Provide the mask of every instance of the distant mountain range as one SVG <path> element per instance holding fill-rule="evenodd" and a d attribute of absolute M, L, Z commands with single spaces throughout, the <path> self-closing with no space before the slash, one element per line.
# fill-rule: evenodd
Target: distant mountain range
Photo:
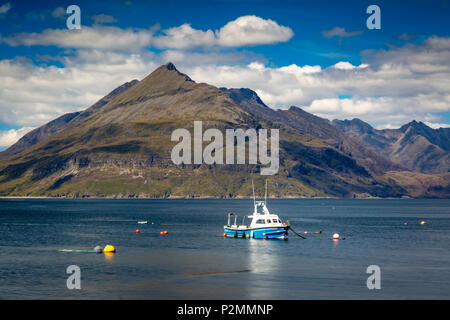
<path fill-rule="evenodd" d="M 398 129 L 391 129 L 377 130 L 359 119 L 351 120 L 333 120 L 333 124 L 348 135 L 392 161 L 401 165 L 412 171 L 424 173 L 448 173 L 450 169 L 450 128 L 446 128 L 432 129 L 422 122 L 413 121 L 404 125 Z"/>
<path fill-rule="evenodd" d="M 274 110 L 265 105 L 255 92 L 249 89 L 235 89 L 219 88 L 203 83 L 196 83 L 170 63 L 160 67 L 141 81 L 134 80 L 120 86 L 85 111 L 66 114 L 30 132 L 8 149 L 0 153 L 0 196 L 100 197 L 247 197 L 251 195 L 251 178 L 255 180 L 256 192 L 262 192 L 265 178 L 269 180 L 271 197 L 448 197 L 450 193 L 450 180 L 448 156 L 448 130 L 434 130 L 421 123 L 413 122 L 397 130 L 376 130 L 360 120 L 329 121 L 308 113 L 296 106 L 285 110 Z M 174 129 L 183 128 L 193 131 L 193 121 L 202 120 L 204 129 L 255 128 L 280 129 L 280 170 L 276 176 L 259 176 L 260 165 L 175 165 L 170 158 L 172 148 L 177 143 L 170 140 Z"/>

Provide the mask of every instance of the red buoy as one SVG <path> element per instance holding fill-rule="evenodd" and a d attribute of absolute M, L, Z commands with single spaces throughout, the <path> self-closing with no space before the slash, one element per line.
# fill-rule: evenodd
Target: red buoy
<path fill-rule="evenodd" d="M 136 234 L 137 234 L 141 231 L 139 229 L 136 229 Z"/>

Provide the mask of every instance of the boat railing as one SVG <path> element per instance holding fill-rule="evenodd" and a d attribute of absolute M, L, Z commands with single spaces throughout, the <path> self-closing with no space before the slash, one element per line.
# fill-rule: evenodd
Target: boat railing
<path fill-rule="evenodd" d="M 245 218 L 247 218 L 249 217 L 244 215 L 242 218 L 242 222 L 243 223 L 239 224 L 237 222 L 238 215 L 234 213 L 228 213 L 228 218 L 227 225 L 225 226 L 230 227 L 239 228 L 243 229 L 244 228 L 248 228 L 248 225 L 245 224 Z M 234 222 L 235 223 L 231 224 L 231 217 L 234 216 Z"/>
<path fill-rule="evenodd" d="M 234 216 L 234 225 L 237 225 L 237 215 L 234 213 L 228 213 L 228 217 L 227 226 L 231 226 L 230 222 L 231 216 Z"/>

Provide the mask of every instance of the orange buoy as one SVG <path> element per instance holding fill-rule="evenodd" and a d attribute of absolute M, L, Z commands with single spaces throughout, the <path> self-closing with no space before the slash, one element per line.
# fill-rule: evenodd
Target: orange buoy
<path fill-rule="evenodd" d="M 136 229 L 136 234 L 140 233 L 140 230 L 138 229 Z"/>
<path fill-rule="evenodd" d="M 406 222 L 404 222 L 404 225 L 408 225 L 408 223 Z"/>
<path fill-rule="evenodd" d="M 166 230 L 160 232 L 161 235 L 166 234 L 168 234 L 168 231 Z"/>
<path fill-rule="evenodd" d="M 268 234 L 264 233 L 263 232 L 263 236 L 266 236 Z"/>
<path fill-rule="evenodd" d="M 337 240 L 341 237 L 340 236 L 338 233 L 336 233 L 334 234 L 333 235 L 333 240 Z"/>

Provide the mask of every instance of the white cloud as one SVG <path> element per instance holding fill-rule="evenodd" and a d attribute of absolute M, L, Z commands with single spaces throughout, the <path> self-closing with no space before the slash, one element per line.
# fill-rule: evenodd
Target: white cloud
<path fill-rule="evenodd" d="M 434 129 L 445 128 L 450 128 L 450 124 L 440 123 L 434 123 L 427 121 L 423 122 L 428 126 Z"/>
<path fill-rule="evenodd" d="M 398 126 L 414 119 L 423 121 L 440 122 L 439 113 L 450 112 L 450 38 L 431 37 L 419 45 L 407 45 L 403 47 L 366 52 L 363 57 L 363 63 L 357 66 L 343 60 L 330 67 L 292 65 L 281 67 L 266 67 L 261 61 L 242 66 L 215 65 L 187 67 L 183 70 L 195 80 L 208 82 L 217 86 L 234 87 L 246 87 L 254 89 L 269 107 L 284 108 L 294 105 L 300 106 L 307 111 L 329 119 L 337 118 L 341 119 L 358 117 L 366 121 L 378 123 L 383 122 L 391 126 Z"/>
<path fill-rule="evenodd" d="M 0 147 L 8 147 L 15 143 L 23 136 L 35 128 L 31 127 L 24 127 L 16 130 L 15 129 L 11 129 L 6 131 L 0 131 Z"/>
<path fill-rule="evenodd" d="M 308 65 L 268 66 L 263 58 L 241 50 L 224 49 L 223 46 L 238 46 L 287 41 L 293 33 L 273 21 L 251 16 L 244 16 L 230 22 L 216 32 L 197 30 L 186 24 L 162 31 L 162 35 L 154 37 L 155 29 L 124 29 L 103 26 L 85 27 L 80 30 L 48 30 L 33 34 L 19 34 L 1 39 L 11 45 L 53 45 L 65 48 L 75 48 L 70 56 L 59 57 L 65 68 L 40 67 L 25 59 L 0 60 L 0 122 L 26 126 L 40 125 L 64 113 L 84 109 L 119 85 L 134 78 L 141 79 L 163 62 L 174 61 L 180 70 L 198 82 L 205 82 L 221 87 L 253 88 L 266 104 L 275 108 L 286 108 L 294 104 L 327 119 L 358 117 L 366 121 L 398 126 L 414 119 L 438 124 L 443 121 L 435 114 L 450 111 L 450 37 L 430 37 L 421 44 L 408 44 L 401 47 L 392 47 L 387 50 L 367 50 L 362 53 L 362 63 L 358 66 L 346 61 L 341 61 L 331 66 Z M 161 48 L 172 48 L 156 55 L 143 50 L 151 44 Z M 204 51 L 186 50 L 193 47 L 209 48 Z M 248 21 L 254 21 L 254 25 L 248 26 Z"/>
<path fill-rule="evenodd" d="M 344 70 L 351 70 L 356 68 L 356 66 L 355 66 L 350 63 L 346 61 L 342 61 L 337 63 L 333 66 L 333 67 L 337 69 Z"/>
<path fill-rule="evenodd" d="M 328 99 L 316 99 L 310 105 L 305 107 L 305 110 L 329 119 L 340 118 L 360 118 L 370 122 L 379 122 L 383 121 L 392 126 L 399 125 L 414 119 L 420 120 L 434 117 L 428 113 L 445 111 L 445 106 L 442 110 L 442 104 L 438 97 L 427 96 L 421 97 L 411 97 L 407 98 L 393 97 L 381 97 L 351 98 L 341 99 L 336 98 Z"/>
<path fill-rule="evenodd" d="M 62 7 L 59 7 L 55 8 L 52 12 L 52 16 L 55 18 L 64 18 L 66 15 L 66 10 Z"/>
<path fill-rule="evenodd" d="M 281 26 L 276 22 L 270 19 L 265 19 L 252 15 L 238 17 L 240 18 L 229 22 L 219 30 L 215 31 L 209 30 L 203 31 L 192 28 L 190 24 L 184 24 L 178 27 L 163 30 L 163 34 L 153 39 L 155 46 L 159 48 L 184 49 L 199 47 L 209 47 L 213 46 L 234 47 L 252 46 L 256 45 L 269 44 L 288 41 L 293 36 L 293 32 L 289 27 Z"/>
<path fill-rule="evenodd" d="M 281 26 L 276 22 L 270 19 L 265 19 L 252 15 L 240 17 L 233 21 L 229 22 L 216 33 L 218 40 L 218 44 L 231 47 L 248 46 L 263 44 L 271 44 L 281 42 L 285 42 L 291 39 L 294 33 L 289 27 Z"/>
<path fill-rule="evenodd" d="M 160 54 L 161 62 L 166 63 L 171 62 L 181 67 L 185 66 L 200 65 L 200 64 L 207 65 L 220 63 L 221 64 L 227 63 L 228 64 L 233 64 L 241 62 L 246 62 L 250 61 L 252 57 L 257 58 L 257 55 L 247 53 L 239 52 L 221 52 L 209 51 L 205 53 L 201 52 L 195 52 L 179 50 L 166 50 Z"/>
<path fill-rule="evenodd" d="M 113 17 L 102 13 L 91 17 L 97 25 L 90 27 L 85 25 L 79 30 L 57 29 L 47 29 L 41 32 L 29 33 L 20 33 L 1 38 L 0 41 L 11 46 L 56 46 L 62 48 L 116 50 L 131 51 L 135 52 L 146 47 L 152 46 L 163 49 L 175 49 L 179 50 L 200 47 L 208 48 L 213 46 L 226 47 L 239 47 L 286 42 L 293 36 L 293 32 L 289 27 L 281 26 L 276 22 L 270 19 L 264 19 L 253 15 L 243 16 L 229 22 L 219 30 L 214 31 L 210 30 L 203 31 L 192 28 L 191 24 L 185 23 L 180 26 L 162 30 L 160 35 L 154 36 L 157 28 L 153 27 L 149 29 L 123 29 L 111 26 L 101 26 L 102 23 L 110 23 L 118 21 Z M 54 18 L 62 18 L 66 15 L 64 8 L 58 7 L 51 13 Z M 44 13 L 29 13 L 34 17 L 45 17 Z"/>
<path fill-rule="evenodd" d="M 329 30 L 322 31 L 322 35 L 327 38 L 338 37 L 350 37 L 359 35 L 363 33 L 362 31 L 355 31 L 349 32 L 345 31 L 345 28 L 337 27 L 334 28 Z"/>
<path fill-rule="evenodd" d="M 0 122 L 16 125 L 29 126 L 39 126 L 65 113 L 85 109 L 112 90 L 125 82 L 135 79 L 141 79 L 158 66 L 151 58 L 140 54 L 130 54 L 106 53 L 94 50 L 82 50 L 76 58 L 65 58 L 65 68 L 58 68 L 54 66 L 40 67 L 25 59 L 4 60 L 0 61 L 0 107 Z"/>
<path fill-rule="evenodd" d="M 159 48 L 163 48 L 184 49 L 193 47 L 206 46 L 213 46 L 216 40 L 214 34 L 211 30 L 203 31 L 194 29 L 188 24 L 183 24 L 183 25 L 164 30 L 164 36 L 154 37 L 154 45 Z"/>
<path fill-rule="evenodd" d="M 19 45 L 30 46 L 40 45 L 47 46 L 55 46 L 63 48 L 92 49 L 132 51 L 134 52 L 150 45 L 152 31 L 144 29 L 122 29 L 117 27 L 107 26 L 97 26 L 91 27 L 83 26 L 81 30 L 58 29 L 47 29 L 40 33 L 21 33 L 11 36 L 2 38 L 1 40 L 11 46 L 21 46 Z"/>
<path fill-rule="evenodd" d="M 398 129 L 402 126 L 400 125 L 384 124 L 380 124 L 382 125 L 376 125 L 374 128 L 378 130 L 389 129 Z"/>
<path fill-rule="evenodd" d="M 117 19 L 110 15 L 100 14 L 98 15 L 96 15 L 92 16 L 92 20 L 97 24 L 112 23 L 117 22 Z"/>
<path fill-rule="evenodd" d="M 8 2 L 0 6 L 0 14 L 6 14 L 11 8 L 11 4 Z"/>
<path fill-rule="evenodd" d="M 369 67 L 369 64 L 361 64 L 358 66 L 352 65 L 350 62 L 346 61 L 341 61 L 332 66 L 334 67 L 334 68 L 342 70 L 352 70 L 356 68 L 363 69 Z"/>

